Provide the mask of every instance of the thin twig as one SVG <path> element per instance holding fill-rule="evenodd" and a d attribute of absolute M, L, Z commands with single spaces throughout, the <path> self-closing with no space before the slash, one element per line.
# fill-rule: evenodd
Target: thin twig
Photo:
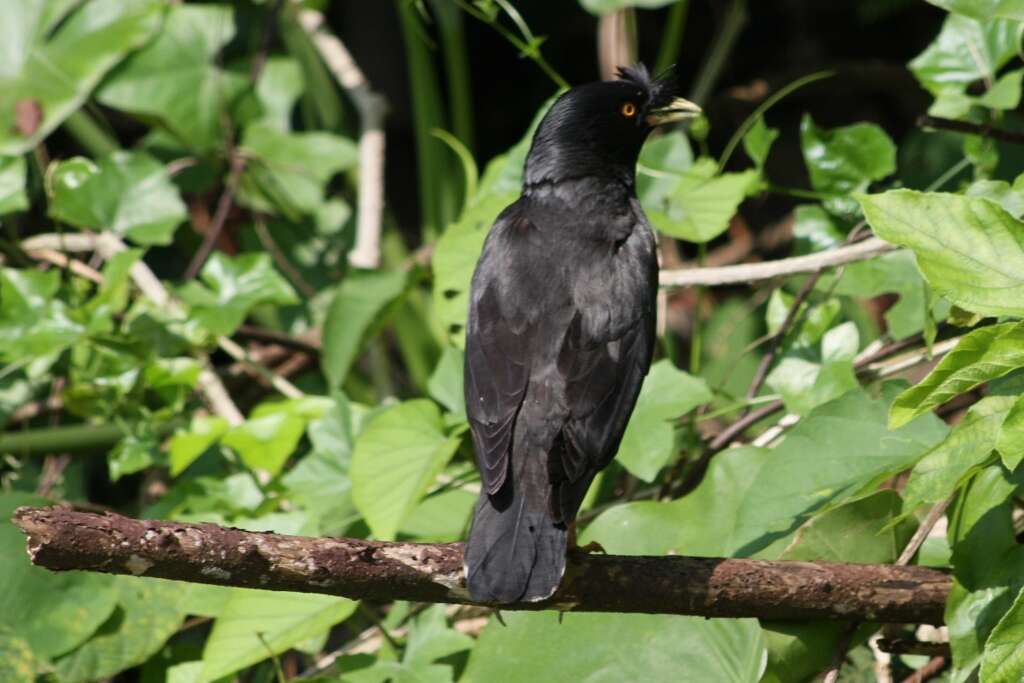
<path fill-rule="evenodd" d="M 778 277 L 804 273 L 812 273 L 827 268 L 870 259 L 896 249 L 896 247 L 878 238 L 870 238 L 857 243 L 807 255 L 758 263 L 708 268 L 694 268 L 662 271 L 659 276 L 659 284 L 663 287 L 713 286 L 732 285 L 766 280 Z"/>
<path fill-rule="evenodd" d="M 347 257 L 353 266 L 364 268 L 377 268 L 380 263 L 380 246 L 384 200 L 384 171 L 385 143 L 384 120 L 387 109 L 386 99 L 373 90 L 368 81 L 341 40 L 326 29 L 324 17 L 320 12 L 306 9 L 299 12 L 298 23 L 307 34 L 331 73 L 351 98 L 360 118 L 358 203 L 355 245 Z"/>
<path fill-rule="evenodd" d="M 995 127 L 988 124 L 981 124 L 972 122 L 927 115 L 922 115 L 917 120 L 917 126 L 968 134 L 995 139 L 1014 144 L 1024 144 L 1024 134 Z"/>
<path fill-rule="evenodd" d="M 762 357 L 746 395 L 749 400 L 755 398 L 763 385 L 782 345 L 782 342 L 790 328 L 794 326 L 800 314 L 802 306 L 816 285 L 823 271 L 819 270 L 808 277 L 799 290 L 792 303 L 782 324 L 770 337 L 770 348 Z"/>
<path fill-rule="evenodd" d="M 273 238 L 262 215 L 255 212 L 253 216 L 254 230 L 260 243 L 271 256 L 277 266 L 287 277 L 293 286 L 307 299 L 312 299 L 318 292 L 303 277 L 296 266 L 289 260 Z"/>
<path fill-rule="evenodd" d="M 234 197 L 239 186 L 242 174 L 246 166 L 246 160 L 244 155 L 238 153 L 232 144 L 230 167 L 224 189 L 219 199 L 212 223 L 208 231 L 204 234 L 202 242 L 186 269 L 183 278 L 187 280 L 194 279 L 200 271 L 208 258 L 221 234 L 231 209 L 234 204 Z"/>
<path fill-rule="evenodd" d="M 937 656 L 948 656 L 950 652 L 950 644 L 945 642 L 925 642 L 913 639 L 895 638 L 880 638 L 877 642 L 880 650 L 894 654 L 903 654 Z"/>
<path fill-rule="evenodd" d="M 945 669 L 949 662 L 949 656 L 935 656 L 915 672 L 904 679 L 901 683 L 924 683 L 938 675 Z"/>
<path fill-rule="evenodd" d="M 228 151 L 229 169 L 223 192 L 219 198 L 210 229 L 204 234 L 202 242 L 185 271 L 184 280 L 192 280 L 198 275 L 220 237 L 234 203 L 234 198 L 240 184 L 242 175 L 246 167 L 247 159 L 237 148 L 237 143 L 229 140 Z M 250 82 L 255 87 L 259 80 L 267 60 L 277 15 L 282 4 L 281 0 L 277 0 L 268 10 L 260 41 L 260 46 L 253 58 L 249 75 Z"/>

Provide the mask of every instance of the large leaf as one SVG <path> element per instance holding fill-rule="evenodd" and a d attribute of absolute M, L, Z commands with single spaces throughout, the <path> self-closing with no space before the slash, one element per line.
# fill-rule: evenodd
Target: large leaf
<path fill-rule="evenodd" d="M 0 358 L 9 362 L 29 358 L 38 358 L 61 351 L 70 346 L 85 332 L 84 326 L 69 317 L 66 305 L 56 296 L 60 283 L 60 273 L 56 271 L 45 272 L 27 269 L 5 269 L 0 269 Z"/>
<path fill-rule="evenodd" d="M 793 530 L 808 515 L 826 504 L 835 505 L 868 488 L 879 479 L 892 475 L 912 464 L 945 436 L 948 428 L 934 416 L 924 416 L 899 430 L 891 431 L 886 427 L 886 414 L 893 387 L 887 387 L 880 399 L 872 399 L 858 390 L 817 408 L 797 424 L 783 442 L 769 453 L 768 460 L 752 479 L 752 484 L 737 514 L 736 539 L 741 554 L 752 554 Z"/>
<path fill-rule="evenodd" d="M 866 217 L 873 230 L 883 239 L 912 249 L 922 272 L 934 291 L 966 310 L 985 315 L 1024 315 L 1024 223 L 1014 218 L 1001 207 L 987 199 L 942 193 L 923 193 L 907 190 L 897 190 L 876 195 L 858 196 Z"/>
<path fill-rule="evenodd" d="M 177 630 L 185 614 L 182 604 L 183 594 L 189 590 L 188 584 L 140 577 L 119 576 L 115 578 L 118 595 L 117 609 L 84 645 L 54 663 L 61 683 L 87 683 L 112 677 L 117 673 L 144 662 L 157 652 Z"/>
<path fill-rule="evenodd" d="M 950 511 L 948 533 L 953 552 L 954 584 L 947 603 L 945 619 L 949 632 L 954 665 L 951 680 L 957 683 L 966 681 L 981 661 L 985 642 L 1024 584 L 1024 552 L 1015 539 L 1012 496 L 1021 484 L 1021 476 L 1010 477 L 999 465 L 986 468 L 971 480 Z"/>
<path fill-rule="evenodd" d="M 968 392 L 984 382 L 1003 376 L 1020 367 L 1024 367 L 1024 323 L 1004 323 L 974 330 L 963 337 L 954 349 L 941 360 L 925 379 L 899 395 L 893 403 L 890 413 L 890 427 L 898 427 L 963 393 Z"/>
<path fill-rule="evenodd" d="M 675 368 L 669 360 L 662 360 L 652 366 L 644 382 L 635 408 L 631 416 L 618 451 L 617 461 L 634 475 L 650 483 L 675 454 L 675 430 L 671 421 L 678 419 L 694 408 L 711 400 L 712 395 L 704 380 L 692 376 Z"/>
<path fill-rule="evenodd" d="M 801 124 L 801 144 L 804 158 L 813 187 L 818 190 L 838 195 L 865 190 L 871 181 L 879 180 L 893 173 L 896 168 L 895 158 L 896 148 L 884 131 L 876 124 L 860 123 L 828 130 L 817 127 L 809 115 L 804 115 Z"/>
<path fill-rule="evenodd" d="M 286 412 L 277 412 L 264 415 L 251 417 L 225 434 L 221 442 L 237 451 L 243 462 L 250 468 L 266 472 L 272 475 L 279 473 L 288 457 L 295 449 L 305 430 L 305 422 L 300 416 Z"/>
<path fill-rule="evenodd" d="M 644 207 L 653 226 L 658 230 L 673 237 L 699 243 L 708 242 L 726 230 L 740 203 L 759 176 L 758 172 L 753 170 L 716 175 L 717 165 L 715 161 L 705 157 L 696 161 L 690 169 L 680 175 L 673 189 L 662 201 Z"/>
<path fill-rule="evenodd" d="M 737 513 L 752 481 L 769 456 L 769 450 L 743 446 L 725 451 L 713 459 L 700 485 L 689 495 L 669 503 L 644 501 L 626 503 L 611 508 L 603 513 L 588 526 L 580 538 L 581 543 L 597 541 L 610 553 L 633 555 L 659 555 L 669 553 L 702 556 L 730 556 L 736 548 L 732 540 Z"/>
<path fill-rule="evenodd" d="M 162 164 L 144 152 L 117 152 L 96 162 L 79 157 L 58 163 L 48 173 L 53 196 L 49 212 L 52 217 L 84 229 L 113 232 L 140 244 L 171 244 L 175 230 L 187 217 L 186 207 Z"/>
<path fill-rule="evenodd" d="M 932 449 L 914 466 L 904 492 L 904 511 L 909 514 L 917 506 L 926 503 L 936 503 L 947 498 L 961 484 L 965 477 L 989 458 L 996 445 L 1001 426 L 1015 399 L 1007 396 L 992 396 L 984 399 L 971 407 L 964 419 L 955 426 L 946 438 Z"/>
<path fill-rule="evenodd" d="M 131 50 L 145 43 L 158 27 L 165 4 L 157 0 L 138 0 L 134 2 L 119 0 L 93 0 L 84 4 L 67 0 L 20 0 L 4 3 L 0 13 L 0 155 L 18 155 L 30 150 L 82 105 L 101 78 Z M 81 5 L 80 9 L 65 17 L 76 5 Z"/>
<path fill-rule="evenodd" d="M 234 13 L 229 5 L 174 4 L 168 8 L 166 20 L 156 39 L 130 57 L 110 75 L 98 92 L 98 98 L 102 103 L 159 123 L 186 147 L 203 152 L 214 150 L 224 139 L 223 123 L 227 109 L 249 83 L 245 74 L 226 71 L 214 65 L 214 57 L 235 35 Z"/>
<path fill-rule="evenodd" d="M 749 619 L 708 620 L 697 617 L 619 614 L 568 614 L 512 612 L 504 615 L 505 626 L 492 619 L 472 650 L 463 680 L 476 683 L 491 681 L 586 681 L 679 680 L 724 683 L 755 683 L 760 677 L 764 652 L 757 621 Z"/>
<path fill-rule="evenodd" d="M 44 505 L 48 502 L 40 497 L 17 493 L 0 495 L 0 629 L 7 628 L 30 645 L 33 652 L 39 657 L 52 658 L 70 651 L 86 640 L 113 612 L 117 603 L 117 594 L 112 576 L 84 573 L 54 573 L 32 565 L 26 552 L 24 535 L 8 521 L 16 508 L 23 505 Z"/>
<path fill-rule="evenodd" d="M 407 285 L 407 275 L 401 271 L 356 271 L 349 274 L 339 287 L 329 307 L 323 330 L 323 353 L 321 363 L 323 371 L 332 390 L 341 387 L 368 333 L 379 320 L 381 313 L 404 292 Z"/>
<path fill-rule="evenodd" d="M 325 184 L 337 173 L 352 167 L 357 161 L 357 149 L 352 141 L 333 134 L 322 132 L 294 133 L 285 132 L 263 123 L 248 126 L 241 142 L 242 153 L 249 157 L 239 190 L 239 202 L 262 212 L 279 210 L 287 216 L 296 217 L 300 214 L 313 214 L 324 201 Z"/>
<path fill-rule="evenodd" d="M 351 469 L 353 499 L 376 538 L 384 540 L 393 539 L 402 523 L 452 456 L 459 443 L 459 437 L 445 437 L 440 410 L 435 403 L 426 399 L 416 399 L 391 407 L 373 418 L 356 440 Z"/>
<path fill-rule="evenodd" d="M 34 683 L 36 679 L 36 673 L 41 667 L 29 643 L 15 634 L 12 630 L 5 627 L 0 627 L 0 679 L 8 683 Z"/>
<path fill-rule="evenodd" d="M 275 592 L 236 588 L 220 610 L 204 647 L 200 681 L 213 681 L 289 649 L 306 639 L 319 634 L 345 619 L 354 611 L 356 603 L 350 600 L 332 596 L 303 593 Z"/>
<path fill-rule="evenodd" d="M 1019 683 L 1024 677 L 1024 650 L 1021 646 L 1024 641 L 1024 589 L 1022 589 L 1010 609 L 1005 613 L 991 633 L 986 643 L 982 660 L 980 680 L 984 683 Z"/>
<path fill-rule="evenodd" d="M 291 286 L 273 267 L 270 256 L 265 253 L 249 253 L 231 257 L 221 252 L 214 252 L 204 266 L 200 276 L 206 287 L 192 280 L 179 290 L 182 300 L 190 306 L 190 316 L 214 335 L 230 335 L 241 324 L 252 307 L 263 303 L 286 304 L 297 303 L 298 299 Z"/>
<path fill-rule="evenodd" d="M 924 87 L 936 95 L 944 91 L 961 92 L 970 84 L 978 80 L 993 80 L 999 69 L 1016 54 L 1019 43 L 1019 26 L 1017 22 L 1000 19 L 981 21 L 957 14 L 951 14 L 945 21 L 938 37 L 908 65 Z M 971 0 L 952 0 L 965 5 Z M 974 6 L 980 8 L 982 2 L 973 2 Z"/>

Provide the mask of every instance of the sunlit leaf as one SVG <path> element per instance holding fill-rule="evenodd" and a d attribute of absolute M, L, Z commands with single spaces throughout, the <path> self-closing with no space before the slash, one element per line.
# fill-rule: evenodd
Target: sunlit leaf
<path fill-rule="evenodd" d="M 100 231 L 109 230 L 140 244 L 170 244 L 176 228 L 187 218 L 186 207 L 162 164 L 144 152 L 118 152 L 95 162 L 79 157 L 60 162 L 50 169 L 49 182 L 54 196 L 49 210 L 52 217 L 84 229 Z"/>
<path fill-rule="evenodd" d="M 459 443 L 458 437 L 447 437 L 442 430 L 441 414 L 436 404 L 426 399 L 417 399 L 393 406 L 373 418 L 356 440 L 351 469 L 353 500 L 364 516 L 375 538 L 386 540 L 393 539 L 401 524 L 454 453 Z"/>
<path fill-rule="evenodd" d="M 0 155 L 18 155 L 30 150 L 80 107 L 105 74 L 135 48 L 145 43 L 160 25 L 165 4 L 157 0 L 95 0 L 85 3 L 63 0 L 19 0 L 5 3 L 0 11 Z"/>
<path fill-rule="evenodd" d="M 909 190 L 897 190 L 875 195 L 862 195 L 858 198 L 871 228 L 883 239 L 912 249 L 921 271 L 934 291 L 966 310 L 987 315 L 1024 315 L 1024 223 L 1014 218 L 998 205 L 986 199 L 942 193 L 921 193 Z"/>

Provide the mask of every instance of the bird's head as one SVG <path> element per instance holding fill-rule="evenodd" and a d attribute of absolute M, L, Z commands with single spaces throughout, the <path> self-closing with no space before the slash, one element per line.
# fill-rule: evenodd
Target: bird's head
<path fill-rule="evenodd" d="M 618 80 L 586 84 L 570 89 L 556 100 L 542 120 L 534 136 L 524 171 L 524 186 L 527 190 L 540 185 L 587 177 L 617 179 L 632 185 L 640 149 L 649 133 L 657 126 L 696 117 L 702 110 L 695 104 L 676 96 L 677 85 L 672 75 L 653 79 L 641 63 L 633 67 L 620 69 Z"/>

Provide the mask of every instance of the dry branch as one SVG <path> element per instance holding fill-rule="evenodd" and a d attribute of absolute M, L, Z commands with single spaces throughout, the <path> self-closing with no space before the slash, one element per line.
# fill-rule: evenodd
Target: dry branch
<path fill-rule="evenodd" d="M 22 508 L 17 510 L 12 521 L 28 536 L 28 552 L 34 564 L 54 570 L 79 570 L 138 575 L 201 583 L 328 594 L 360 599 L 472 604 L 463 585 L 461 543 L 421 544 L 336 538 L 310 538 L 248 531 L 205 524 L 137 520 L 116 515 L 79 512 L 64 507 Z M 940 624 L 951 579 L 941 572 L 926 567 L 789 562 L 673 556 L 645 557 L 573 554 L 563 583 L 553 598 L 539 603 L 519 603 L 502 609 L 676 614 L 715 617 L 755 617 L 778 620 L 828 619 Z"/>
<path fill-rule="evenodd" d="M 813 273 L 826 268 L 869 259 L 897 248 L 875 236 L 857 243 L 807 255 L 765 262 L 730 266 L 664 270 L 660 273 L 659 282 L 662 287 L 717 286 L 746 283 L 803 273 Z"/>

